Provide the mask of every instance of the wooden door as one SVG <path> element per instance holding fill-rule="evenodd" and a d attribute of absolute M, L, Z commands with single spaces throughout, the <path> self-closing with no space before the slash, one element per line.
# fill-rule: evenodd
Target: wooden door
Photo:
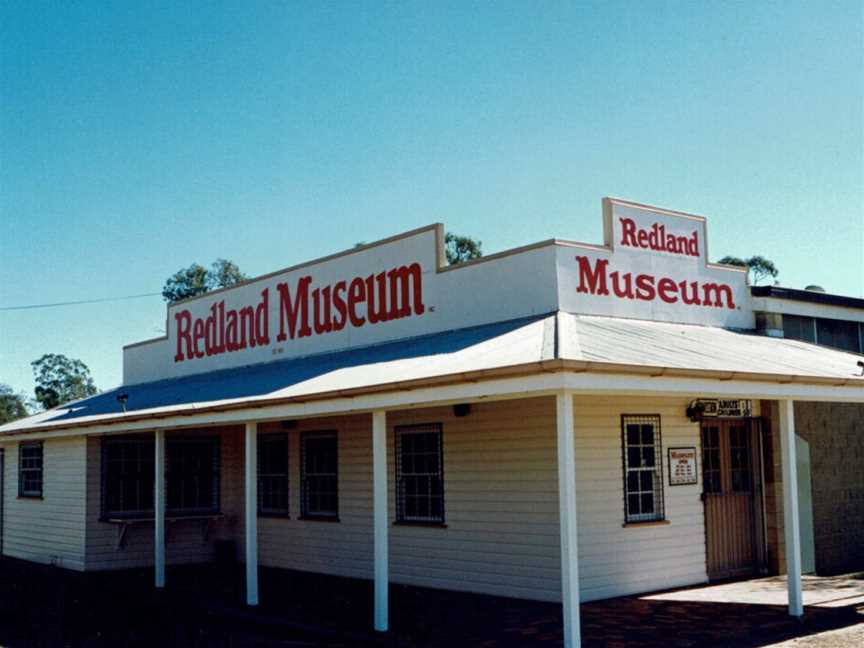
<path fill-rule="evenodd" d="M 753 457 L 754 427 L 749 419 L 704 421 L 701 427 L 702 435 L 703 496 L 705 515 L 706 543 L 708 576 L 710 580 L 746 575 L 755 572 L 757 565 Z"/>

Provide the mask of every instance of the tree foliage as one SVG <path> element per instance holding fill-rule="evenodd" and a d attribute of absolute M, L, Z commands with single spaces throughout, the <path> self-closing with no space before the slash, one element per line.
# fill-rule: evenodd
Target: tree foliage
<path fill-rule="evenodd" d="M 46 354 L 37 360 L 31 363 L 36 384 L 35 391 L 36 400 L 46 409 L 50 409 L 71 401 L 93 395 L 98 391 L 90 375 L 89 369 L 81 360 L 69 358 L 61 354 Z"/>
<path fill-rule="evenodd" d="M 467 236 L 461 236 L 448 231 L 445 235 L 445 254 L 448 265 L 452 265 L 483 257 L 482 246 L 482 242 Z"/>
<path fill-rule="evenodd" d="M 211 266 L 209 270 L 196 263 L 191 264 L 188 268 L 182 269 L 167 279 L 162 290 L 163 299 L 168 302 L 173 302 L 203 294 L 212 290 L 235 285 L 247 279 L 236 264 L 226 259 L 217 259 Z"/>
<path fill-rule="evenodd" d="M 0 425 L 27 416 L 28 412 L 26 405 L 26 397 L 22 394 L 16 394 L 9 385 L 0 383 Z"/>
<path fill-rule="evenodd" d="M 779 275 L 779 271 L 775 264 L 770 260 L 764 257 L 756 255 L 745 259 L 732 256 L 724 256 L 718 263 L 748 268 L 748 276 L 752 285 L 756 285 L 761 281 L 768 278 L 774 279 Z"/>

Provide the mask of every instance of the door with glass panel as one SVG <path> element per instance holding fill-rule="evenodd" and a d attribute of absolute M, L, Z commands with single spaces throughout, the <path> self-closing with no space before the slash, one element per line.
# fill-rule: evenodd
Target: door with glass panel
<path fill-rule="evenodd" d="M 701 429 L 702 445 L 703 492 L 708 577 L 712 580 L 746 575 L 754 572 L 757 567 L 754 469 L 755 427 L 750 419 L 702 421 Z"/>

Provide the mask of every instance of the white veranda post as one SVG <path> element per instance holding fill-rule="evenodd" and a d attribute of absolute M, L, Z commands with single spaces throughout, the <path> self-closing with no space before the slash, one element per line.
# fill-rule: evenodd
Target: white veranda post
<path fill-rule="evenodd" d="M 246 423 L 245 430 L 245 540 L 247 606 L 258 606 L 258 553 L 257 530 L 257 423 Z"/>
<path fill-rule="evenodd" d="M 787 573 L 788 597 L 789 614 L 793 616 L 803 616 L 801 543 L 798 494 L 798 485 L 794 412 L 794 400 L 780 400 L 779 405 L 779 426 L 782 460 L 782 471 L 784 502 L 784 527 Z"/>
<path fill-rule="evenodd" d="M 155 587 L 162 589 L 165 585 L 166 542 L 165 529 L 165 430 L 156 430 L 154 442 L 154 544 Z"/>
<path fill-rule="evenodd" d="M 581 641 L 579 610 L 579 594 L 575 465 L 573 395 L 568 391 L 556 395 L 557 427 L 557 453 L 558 459 L 562 593 L 563 611 L 564 641 L 565 648 L 579 648 Z"/>
<path fill-rule="evenodd" d="M 389 584 L 388 567 L 388 523 L 387 500 L 387 460 L 386 411 L 374 411 L 372 417 L 373 491 L 374 543 L 374 626 L 375 630 L 383 632 L 388 630 L 388 588 Z"/>

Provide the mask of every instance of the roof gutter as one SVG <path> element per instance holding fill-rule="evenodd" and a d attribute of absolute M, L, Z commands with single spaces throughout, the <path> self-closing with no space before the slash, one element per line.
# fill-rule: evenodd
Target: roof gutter
<path fill-rule="evenodd" d="M 60 430 L 81 429 L 98 426 L 113 425 L 122 426 L 128 423 L 248 409 L 263 409 L 271 406 L 308 403 L 392 392 L 402 392 L 469 382 L 476 383 L 496 379 L 555 373 L 584 373 L 642 376 L 649 378 L 686 378 L 714 380 L 724 382 L 735 380 L 756 383 L 785 384 L 843 387 L 856 387 L 861 390 L 861 398 L 864 403 L 864 378 L 851 377 L 844 379 L 810 376 L 768 374 L 733 371 L 717 371 L 656 366 L 642 366 L 577 360 L 551 359 L 530 363 L 444 375 L 431 378 L 423 378 L 348 389 L 333 390 L 300 396 L 264 398 L 202 406 L 192 404 L 181 410 L 136 413 L 131 412 L 94 419 L 44 424 L 0 433 L 0 438 Z"/>

